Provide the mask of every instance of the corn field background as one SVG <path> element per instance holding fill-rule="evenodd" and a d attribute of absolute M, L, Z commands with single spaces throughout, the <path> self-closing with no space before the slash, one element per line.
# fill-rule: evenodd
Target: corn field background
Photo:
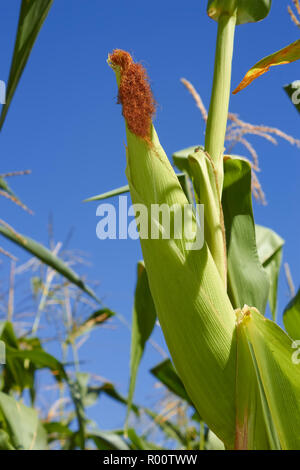
<path fill-rule="evenodd" d="M 0 366 L 0 449 L 42 449 L 159 450 L 164 449 L 209 450 L 244 447 L 237 436 L 233 444 L 229 428 L 223 429 L 222 419 L 217 423 L 218 408 L 200 413 L 208 392 L 188 379 L 179 348 L 167 347 L 174 341 L 166 317 L 155 310 L 168 302 L 159 296 L 155 280 L 157 266 L 150 274 L 152 247 L 134 240 L 99 240 L 96 236 L 96 206 L 105 199 L 117 208 L 119 190 L 129 183 L 132 199 L 143 199 L 143 168 L 135 181 L 140 163 L 134 164 L 136 149 L 143 155 L 142 143 L 128 129 L 125 136 L 115 77 L 107 63 L 107 54 L 120 49 L 127 51 L 146 68 L 157 105 L 154 122 L 161 143 L 185 190 L 197 179 L 187 164 L 191 152 L 204 146 L 212 158 L 216 145 L 208 135 L 213 126 L 209 111 L 213 75 L 217 25 L 207 14 L 207 2 L 193 0 L 187 3 L 153 0 L 150 8 L 135 0 L 107 3 L 96 1 L 11 0 L 2 4 L 0 17 L 1 47 L 0 78 L 6 82 L 6 101 L 0 116 L 2 161 L 0 179 L 1 208 L 0 225 L 0 340 L 6 344 L 6 364 Z M 299 61 L 273 69 L 237 95 L 231 95 L 228 116 L 225 108 L 225 155 L 242 156 L 242 160 L 225 159 L 225 180 L 222 203 L 227 234 L 239 235 L 228 228 L 239 198 L 247 198 L 241 185 L 235 194 L 230 193 L 230 172 L 243 171 L 252 194 L 260 268 L 250 275 L 250 288 L 256 284 L 255 307 L 262 311 L 268 301 L 265 315 L 287 329 L 293 340 L 300 329 L 299 293 L 299 197 L 300 147 L 299 108 L 290 101 L 298 79 Z M 300 5 L 297 0 L 273 2 L 269 15 L 262 21 L 237 26 L 232 68 L 232 90 L 237 87 L 250 67 L 262 58 L 299 40 Z M 288 437 L 273 416 L 265 431 L 256 431 L 247 444 L 251 448 L 290 448 L 300 442 L 300 417 Z M 234 268 L 239 252 L 228 255 L 229 296 L 233 309 L 243 308 L 243 278 L 248 281 L 247 267 L 241 282 Z M 110 55 L 110 64 L 116 73 L 118 85 L 122 82 L 118 53 Z M 209 1 L 213 18 L 225 3 L 229 7 L 237 0 L 220 2 Z M 242 324 L 246 315 L 258 315 L 247 309 L 238 314 L 237 325 Z M 291 381 L 300 392 L 299 365 Z M 250 378 L 239 372 L 240 388 Z M 267 276 L 270 282 L 267 295 L 263 291 Z M 283 313 L 287 307 L 289 318 L 284 326 Z M 213 257 L 218 271 L 220 267 L 218 253 Z M 269 0 L 256 0 L 267 8 Z M 127 138 L 127 170 L 124 146 Z M 247 215 L 253 220 L 250 202 Z M 298 392 L 295 408 L 300 409 Z M 202 198 L 194 191 L 195 200 Z"/>

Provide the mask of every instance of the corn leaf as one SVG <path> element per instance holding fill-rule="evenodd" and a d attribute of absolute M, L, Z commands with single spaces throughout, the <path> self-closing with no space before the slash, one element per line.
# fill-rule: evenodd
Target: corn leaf
<path fill-rule="evenodd" d="M 139 262 L 137 269 L 137 283 L 136 287 L 133 312 L 132 323 L 131 345 L 130 360 L 130 380 L 128 397 L 127 422 L 133 399 L 136 381 L 139 365 L 143 355 L 146 344 L 154 328 L 157 316 L 151 293 L 149 287 L 148 279 L 144 264 L 143 262 Z"/>
<path fill-rule="evenodd" d="M 0 130 L 1 130 L 11 102 L 17 86 L 27 62 L 34 44 L 51 7 L 53 0 L 22 0 L 19 18 L 18 28 L 8 82 L 7 87 L 7 91 L 6 102 L 2 109 L 0 120 Z"/>
<path fill-rule="evenodd" d="M 70 392 L 75 408 L 76 415 L 78 424 L 78 443 L 79 447 L 83 450 L 85 449 L 86 435 L 86 421 L 84 401 L 86 395 L 88 390 L 87 383 L 89 378 L 89 374 L 85 373 L 77 372 L 74 379 L 67 378 L 67 382 L 69 386 Z"/>
<path fill-rule="evenodd" d="M 186 439 L 179 426 L 166 419 L 164 415 L 162 415 L 142 406 L 139 406 L 133 403 L 131 405 L 131 410 L 139 417 L 143 411 L 146 415 L 153 420 L 154 424 L 158 426 L 169 438 L 177 440 L 182 445 L 186 445 Z M 109 383 L 106 383 L 99 387 L 88 387 L 88 392 L 86 397 L 84 401 L 85 406 L 90 406 L 90 404 L 95 402 L 99 395 L 104 394 L 111 398 L 117 402 L 128 406 L 128 402 L 127 398 L 121 395 L 115 388 L 113 384 Z"/>
<path fill-rule="evenodd" d="M 66 341 L 70 343 L 74 342 L 77 338 L 91 331 L 91 330 L 107 321 L 110 318 L 116 314 L 112 311 L 104 308 L 96 311 L 91 315 L 83 322 L 80 325 L 74 324 L 72 329 L 68 335 Z"/>
<path fill-rule="evenodd" d="M 25 389 L 29 389 L 30 396 L 32 405 L 34 403 L 36 391 L 35 382 L 36 371 L 40 369 L 49 369 L 57 381 L 67 380 L 67 376 L 63 366 L 58 360 L 44 350 L 37 338 L 16 337 L 11 323 L 7 322 L 0 322 L 0 338 L 5 345 L 6 360 L 3 369 L 5 380 L 3 380 L 2 391 L 6 393 L 11 393 L 16 391 L 20 393 Z"/>
<path fill-rule="evenodd" d="M 268 14 L 271 8 L 272 0 L 209 0 L 207 8 L 208 15 L 212 18 L 218 21 L 219 17 L 222 13 L 228 13 L 232 14 L 236 7 L 237 9 L 237 24 L 241 24 L 260 21 L 265 18 Z"/>
<path fill-rule="evenodd" d="M 129 192 L 129 187 L 130 186 L 126 185 L 110 191 L 85 199 L 83 202 L 90 202 L 107 199 L 112 197 L 120 195 Z"/>
<path fill-rule="evenodd" d="M 94 430 L 89 432 L 87 436 L 88 438 L 93 440 L 99 450 L 127 450 L 125 451 L 131 450 L 123 438 L 113 431 L 106 431 Z"/>
<path fill-rule="evenodd" d="M 150 370 L 151 373 L 162 383 L 168 388 L 168 390 L 180 398 L 188 402 L 192 407 L 193 405 L 190 399 L 187 394 L 183 384 L 176 371 L 170 359 L 166 359 Z"/>
<path fill-rule="evenodd" d="M 18 450 L 45 450 L 47 447 L 47 439 L 45 430 L 38 418 L 37 412 L 33 409 L 27 407 L 20 402 L 18 402 L 13 398 L 1 392 L 0 393 L 0 420 L 4 421 L 11 442 L 14 448 Z"/>
<path fill-rule="evenodd" d="M 121 395 L 116 389 L 112 383 L 107 382 L 99 387 L 93 386 L 89 386 L 87 390 L 87 394 L 84 400 L 85 406 L 90 406 L 95 403 L 98 398 L 101 394 L 104 394 L 121 404 L 128 406 L 128 402 L 127 398 Z M 136 404 L 132 403 L 131 406 L 131 410 L 138 416 L 140 412 L 140 408 Z"/>
<path fill-rule="evenodd" d="M 175 152 L 172 156 L 173 161 L 175 166 L 181 171 L 186 173 L 190 175 L 190 167 L 188 159 L 189 155 L 191 155 L 200 150 L 204 150 L 204 147 L 199 145 L 200 146 L 192 146 Z"/>
<path fill-rule="evenodd" d="M 102 200 L 106 199 L 123 194 L 129 192 L 129 185 L 126 185 L 115 189 L 95 196 L 86 199 L 82 202 L 90 202 Z M 180 182 L 181 182 L 185 185 L 186 183 L 184 179 L 186 173 L 182 173 L 177 175 Z"/>
<path fill-rule="evenodd" d="M 25 210 L 26 210 L 30 213 L 31 213 L 30 209 L 28 209 L 26 205 L 22 203 L 22 202 L 18 197 L 11 189 L 7 182 L 6 181 L 3 177 L 0 177 L 0 195 L 2 195 L 6 197 L 21 207 Z"/>
<path fill-rule="evenodd" d="M 58 360 L 48 353 L 42 349 L 32 350 L 24 350 L 16 349 L 6 346 L 6 355 L 7 359 L 15 360 L 16 358 L 24 360 L 28 360 L 34 364 L 37 369 L 42 369 L 46 368 L 52 371 L 52 372 L 58 380 L 66 379 L 66 374 L 62 365 Z M 26 366 L 28 368 L 28 361 Z"/>
<path fill-rule="evenodd" d="M 130 440 L 132 445 L 131 447 L 135 450 L 166 450 L 159 446 L 155 445 L 155 444 L 148 441 L 142 437 L 137 435 L 136 431 L 132 428 L 128 429 L 128 436 Z"/>
<path fill-rule="evenodd" d="M 255 226 L 256 234 L 256 239 L 259 258 L 268 276 L 270 284 L 269 296 L 268 299 L 274 322 L 276 320 L 277 306 L 277 300 L 278 280 L 282 257 L 282 251 L 284 243 L 283 239 L 271 229 L 258 225 Z"/>
<path fill-rule="evenodd" d="M 295 61 L 300 59 L 300 40 L 298 40 L 293 43 L 287 46 L 279 51 L 268 56 L 263 59 L 253 66 L 247 73 L 242 81 L 238 86 L 232 93 L 235 94 L 242 90 L 252 83 L 258 77 L 269 71 L 270 67 L 280 65 L 287 64 Z"/>
<path fill-rule="evenodd" d="M 272 448 L 280 448 L 284 450 L 300 450 L 300 379 L 300 361 L 293 361 L 293 342 L 278 325 L 262 316 L 256 309 L 245 307 L 239 318 L 239 326 L 247 341 L 256 373 L 266 427 Z"/>
<path fill-rule="evenodd" d="M 284 89 L 290 98 L 292 102 L 300 114 L 300 80 L 297 80 L 288 85 L 284 86 Z"/>
<path fill-rule="evenodd" d="M 69 266 L 56 256 L 48 249 L 39 243 L 28 237 L 15 231 L 11 228 L 0 224 L 0 234 L 13 242 L 25 250 L 56 271 L 85 292 L 100 303 L 100 302 L 96 295 L 84 282 Z"/>
<path fill-rule="evenodd" d="M 228 273 L 228 290 L 231 301 L 234 308 L 242 308 L 244 304 L 254 306 L 264 313 L 266 308 L 269 292 L 269 281 L 266 273 L 259 259 L 257 251 L 254 221 L 253 217 L 251 193 L 251 168 L 248 162 L 244 160 L 236 158 L 227 158 L 224 163 L 224 184 L 222 202 L 226 232 Z"/>
<path fill-rule="evenodd" d="M 9 322 L 2 321 L 4 322 L 0 322 L 0 338 L 5 345 L 6 355 L 5 363 L 3 367 L 5 380 L 3 380 L 2 389 L 5 393 L 10 393 L 13 391 L 21 392 L 27 387 L 31 392 L 33 401 L 34 395 L 34 374 L 35 368 L 32 364 L 28 364 L 28 368 L 24 366 L 24 360 L 15 358 L 9 353 L 12 351 L 17 351 L 20 349 L 18 340 L 14 332 L 13 325 Z"/>
<path fill-rule="evenodd" d="M 286 330 L 290 337 L 297 341 L 300 340 L 300 288 L 296 295 L 287 306 L 284 312 L 283 317 L 283 322 Z"/>

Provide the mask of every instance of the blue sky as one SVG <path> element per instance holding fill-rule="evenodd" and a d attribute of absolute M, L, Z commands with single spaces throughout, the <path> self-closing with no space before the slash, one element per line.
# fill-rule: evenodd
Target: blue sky
<path fill-rule="evenodd" d="M 182 76 L 193 82 L 208 107 L 213 70 L 216 24 L 206 16 L 206 2 L 197 0 L 186 2 L 170 0 L 143 2 L 135 0 L 105 2 L 100 0 L 56 0 L 37 41 L 16 93 L 0 138 L 2 159 L 1 172 L 31 168 L 33 175 L 17 178 L 11 182 L 16 192 L 36 215 L 30 216 L 1 197 L 1 217 L 9 222 L 18 230 L 46 244 L 49 212 L 53 214 L 56 240 L 64 240 L 70 229 L 75 228 L 71 247 L 89 252 L 92 265 L 85 270 L 89 278 L 100 282 L 98 292 L 104 303 L 130 321 L 136 274 L 136 263 L 142 257 L 138 241 L 114 240 L 99 241 L 96 237 L 96 203 L 82 204 L 84 198 L 126 184 L 124 143 L 125 135 L 120 106 L 116 105 L 117 91 L 114 74 L 106 64 L 107 54 L 115 48 L 128 50 L 147 67 L 158 108 L 155 123 L 161 141 L 169 157 L 174 151 L 204 142 L 204 127 L 201 117 L 191 98 L 179 81 Z M 267 207 L 254 203 L 256 222 L 276 230 L 286 241 L 283 260 L 289 262 L 296 286 L 300 280 L 299 245 L 300 236 L 299 213 L 299 196 L 300 150 L 281 140 L 277 147 L 255 136 L 250 139 L 260 155 L 261 180 L 268 202 Z M 246 121 L 273 126 L 299 138 L 299 116 L 282 89 L 283 85 L 299 78 L 299 62 L 273 70 L 231 100 L 230 109 Z M 298 39 L 299 31 L 291 22 L 287 12 L 287 1 L 274 0 L 271 14 L 262 23 L 237 27 L 233 68 L 233 87 L 237 85 L 247 70 L 262 57 Z M 87 361 L 85 369 L 114 381 L 122 392 L 126 393 L 128 381 L 130 334 L 125 326 L 115 321 L 116 330 L 99 329 L 82 349 L 81 358 Z M 0 24 L 1 46 L 0 79 L 7 79 L 14 43 L 20 0 L 11 0 L 1 7 Z M 162 359 L 152 346 L 148 346 L 137 384 L 136 400 L 148 405 L 155 403 L 159 395 L 147 370 Z M 122 427 L 124 415 L 122 408 L 104 398 L 90 413 L 102 428 Z M 279 318 L 288 300 L 288 289 L 282 272 L 279 293 Z M 15 250 L 21 261 L 26 259 L 25 254 Z M 12 250 L 10 243 L 1 241 L 1 245 Z M 154 337 L 161 343 L 160 335 Z"/>

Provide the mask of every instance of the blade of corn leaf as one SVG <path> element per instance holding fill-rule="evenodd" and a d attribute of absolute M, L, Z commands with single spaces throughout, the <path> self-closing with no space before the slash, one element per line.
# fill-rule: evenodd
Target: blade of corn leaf
<path fill-rule="evenodd" d="M 43 349 L 39 350 L 20 350 L 9 347 L 11 346 L 6 346 L 6 357 L 13 360 L 17 358 L 25 360 L 26 359 L 32 362 L 36 367 L 40 369 L 45 368 L 51 370 L 57 379 L 66 379 L 66 374 L 62 365 L 58 360 L 51 355 L 44 351 Z"/>
<path fill-rule="evenodd" d="M 105 450 L 131 450 L 123 438 L 113 431 L 107 431 L 93 430 L 87 434 L 88 439 L 92 439 L 95 443 L 98 449 Z"/>
<path fill-rule="evenodd" d="M 277 306 L 277 300 L 278 280 L 282 257 L 282 250 L 284 243 L 283 239 L 271 229 L 256 224 L 255 228 L 258 253 L 261 262 L 268 275 L 270 286 L 269 295 L 268 299 L 274 322 L 276 320 Z"/>
<path fill-rule="evenodd" d="M 119 195 L 129 192 L 129 187 L 130 186 L 126 185 L 110 191 L 85 199 L 83 202 L 89 202 L 101 200 L 105 199 Z"/>
<path fill-rule="evenodd" d="M 263 317 L 255 308 L 244 307 L 240 321 L 240 326 L 245 334 L 252 353 L 253 363 L 257 370 L 257 376 L 260 387 L 263 391 L 267 408 L 264 409 L 265 415 L 265 419 L 269 414 L 269 421 L 273 423 L 275 433 L 273 435 L 274 439 L 278 438 L 279 442 L 276 446 L 280 445 L 283 450 L 296 450 L 300 449 L 300 382 L 299 378 L 300 370 L 300 363 L 297 361 L 293 361 L 293 354 L 292 341 L 277 324 Z"/>
<path fill-rule="evenodd" d="M 237 8 L 237 25 L 241 24 L 260 21 L 265 18 L 268 14 L 271 8 L 272 0 L 209 0 L 207 8 L 208 15 L 212 18 L 217 21 L 222 13 L 228 13 L 232 14 L 235 8 Z"/>
<path fill-rule="evenodd" d="M 136 450 L 166 450 L 166 449 L 148 441 L 142 437 L 137 435 L 136 431 L 132 428 L 131 428 L 129 429 L 128 430 L 128 436 L 132 444 L 133 449 Z"/>
<path fill-rule="evenodd" d="M 31 213 L 33 212 L 23 203 L 22 202 L 11 189 L 7 183 L 4 178 L 0 177 L 0 189 L 1 195 L 5 196 L 18 205 L 28 212 Z"/>
<path fill-rule="evenodd" d="M 199 146 L 192 146 L 179 151 L 176 151 L 172 156 L 172 157 L 174 164 L 179 170 L 188 174 L 190 174 L 190 168 L 188 158 L 188 156 L 194 154 L 195 151 L 204 150 L 203 146 L 197 145 Z"/>
<path fill-rule="evenodd" d="M 78 424 L 78 431 L 79 447 L 83 450 L 85 449 L 86 435 L 86 419 L 85 412 L 84 401 L 87 391 L 87 383 L 89 376 L 89 374 L 77 372 L 74 380 L 67 377 L 67 381 L 75 408 L 76 415 Z"/>
<path fill-rule="evenodd" d="M 143 411 L 149 418 L 151 418 L 158 427 L 168 436 L 172 439 L 177 440 L 182 445 L 186 445 L 186 440 L 184 435 L 181 431 L 180 427 L 168 420 L 166 420 L 164 415 L 162 415 L 142 406 L 132 403 L 131 406 L 131 410 L 139 417 Z M 128 406 L 128 402 L 127 398 L 121 395 L 115 388 L 113 384 L 109 383 L 105 383 L 100 387 L 88 387 L 88 394 L 94 394 L 97 398 L 101 393 L 105 393 L 109 397 L 122 404 Z M 85 406 L 89 406 L 90 402 L 85 399 Z"/>
<path fill-rule="evenodd" d="M 190 204 L 194 204 L 194 200 L 191 185 L 191 183 L 187 174 L 183 173 L 181 174 L 177 175 L 179 182 L 187 199 Z"/>
<path fill-rule="evenodd" d="M 150 370 L 151 374 L 153 375 L 162 383 L 174 394 L 180 398 L 186 401 L 193 406 L 191 401 L 187 394 L 183 384 L 176 371 L 170 359 L 166 359 Z"/>
<path fill-rule="evenodd" d="M 41 244 L 26 236 L 17 232 L 12 229 L 7 227 L 0 224 L 0 234 L 12 241 L 19 246 L 36 257 L 41 261 L 52 268 L 67 279 L 85 292 L 93 298 L 100 303 L 100 301 L 95 294 L 74 271 L 70 268 L 60 259 L 56 256 L 48 249 Z"/>
<path fill-rule="evenodd" d="M 299 113 L 300 111 L 300 80 L 297 80 L 288 85 L 284 86 L 284 89 L 290 98 L 292 102 L 298 111 Z"/>
<path fill-rule="evenodd" d="M 280 65 L 287 64 L 300 59 L 300 40 L 298 40 L 293 43 L 287 46 L 279 51 L 272 54 L 266 57 L 253 66 L 247 73 L 242 81 L 238 86 L 232 93 L 235 94 L 247 87 L 250 84 L 257 78 L 265 73 L 269 71 L 270 67 Z"/>
<path fill-rule="evenodd" d="M 58 439 L 65 440 L 69 438 L 73 435 L 73 433 L 69 427 L 65 424 L 61 422 L 55 421 L 51 421 L 53 422 L 44 422 L 43 425 L 47 433 L 48 437 L 48 442 L 50 443 Z"/>
<path fill-rule="evenodd" d="M 11 442 L 15 449 L 20 450 L 45 450 L 47 447 L 47 438 L 46 433 L 41 423 L 38 418 L 37 412 L 33 409 L 27 407 L 20 402 L 18 402 L 13 398 L 1 392 L 0 393 L 0 420 L 2 415 L 7 426 L 7 427 Z"/>
<path fill-rule="evenodd" d="M 188 393 L 200 414 L 211 429 L 231 448 L 234 444 L 235 416 L 234 396 L 235 392 L 235 316 L 223 284 L 211 255 L 205 243 L 201 249 L 191 250 L 191 241 L 184 236 L 177 238 L 175 233 L 174 238 L 141 238 L 141 244 L 151 292 L 162 329 L 176 369 Z M 127 140 L 127 164 L 126 173 L 133 203 L 143 204 L 151 215 L 151 205 L 164 203 L 171 207 L 175 206 L 182 212 L 188 201 L 171 166 L 152 126 L 149 138 L 149 143 L 132 133 L 126 126 Z M 198 233 L 196 219 L 192 217 L 188 227 L 190 233 Z M 152 214 L 151 223 L 162 230 L 159 219 Z M 120 83 L 120 70 L 115 68 L 118 83 Z"/>
<path fill-rule="evenodd" d="M 30 363 L 25 366 L 23 361 L 28 360 L 33 364 L 36 369 L 46 368 L 51 370 L 57 380 L 65 380 L 68 384 L 70 388 L 72 398 L 74 403 L 79 424 L 80 433 L 82 446 L 84 447 L 84 423 L 85 417 L 84 412 L 84 408 L 82 404 L 82 397 L 84 388 L 82 379 L 80 383 L 80 374 L 75 381 L 71 381 L 67 375 L 62 364 L 54 357 L 42 349 L 38 341 L 38 347 L 35 349 L 20 349 L 18 342 L 24 342 L 25 338 L 17 339 L 14 333 L 12 324 L 8 322 L 2 322 L 0 325 L 0 336 L 4 339 L 6 347 L 6 363 L 5 365 L 7 378 L 5 382 L 6 386 L 10 376 L 14 375 L 17 384 L 23 388 L 27 385 L 26 378 L 28 374 L 31 370 Z M 16 360 L 20 360 L 20 365 Z"/>
<path fill-rule="evenodd" d="M 115 189 L 98 195 L 86 199 L 82 202 L 90 202 L 107 199 L 112 197 L 116 196 L 129 192 L 129 185 L 126 185 Z M 185 174 L 183 173 L 177 175 L 180 181 L 180 178 L 185 176 Z"/>
<path fill-rule="evenodd" d="M 295 296 L 289 303 L 284 311 L 283 316 L 283 322 L 286 330 L 290 337 L 297 341 L 300 340 L 300 288 Z"/>
<path fill-rule="evenodd" d="M 143 355 L 146 344 L 154 328 L 157 316 L 151 293 L 149 287 L 148 279 L 145 267 L 143 262 L 139 262 L 137 269 L 137 282 L 135 294 L 132 321 L 131 346 L 130 359 L 130 380 L 128 398 L 128 404 L 126 420 L 126 427 L 127 425 L 131 406 L 133 399 L 136 381 L 139 365 Z"/>
<path fill-rule="evenodd" d="M 27 62 L 36 39 L 52 5 L 53 0 L 22 0 L 19 18 L 18 28 L 8 82 L 7 87 L 7 91 L 6 102 L 2 109 L 0 120 L 0 131 L 3 125 L 11 102 L 17 86 Z"/>
<path fill-rule="evenodd" d="M 85 402 L 86 406 L 90 406 L 101 394 L 104 394 L 111 398 L 117 402 L 122 404 L 128 406 L 128 402 L 127 398 L 120 394 L 116 389 L 112 383 L 107 382 L 99 387 L 88 387 L 87 398 L 86 396 Z M 131 405 L 131 410 L 138 416 L 140 412 L 140 407 L 133 403 Z"/>
<path fill-rule="evenodd" d="M 66 340 L 67 342 L 71 343 L 75 341 L 75 339 L 87 333 L 97 326 L 104 323 L 110 318 L 116 314 L 112 311 L 104 308 L 96 311 L 91 315 L 82 323 L 79 325 L 74 325 Z"/>
<path fill-rule="evenodd" d="M 3 382 L 2 391 L 6 393 L 11 393 L 12 391 L 16 391 L 20 393 L 27 387 L 32 393 L 34 390 L 34 376 L 35 368 L 30 363 L 28 368 L 24 363 L 24 359 L 20 358 L 16 359 L 15 357 L 11 356 L 10 351 L 18 351 L 20 347 L 18 339 L 15 334 L 12 323 L 4 321 L 0 323 L 0 339 L 4 342 L 6 351 L 6 358 L 3 370 L 5 379 Z M 34 392 L 31 397 L 34 398 Z"/>
<path fill-rule="evenodd" d="M 248 162 L 244 160 L 235 158 L 226 158 L 224 162 L 224 184 L 222 202 L 226 232 L 228 273 L 228 290 L 231 301 L 234 308 L 240 308 L 245 304 L 254 306 L 264 313 L 265 312 L 269 291 L 269 281 L 266 273 L 262 266 L 258 256 L 256 244 L 255 229 L 252 209 L 251 188 L 251 168 Z"/>

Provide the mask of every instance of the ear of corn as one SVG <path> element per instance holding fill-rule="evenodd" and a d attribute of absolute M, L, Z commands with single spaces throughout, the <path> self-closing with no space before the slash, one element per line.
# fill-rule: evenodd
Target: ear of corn
<path fill-rule="evenodd" d="M 235 430 L 235 409 L 234 405 L 235 385 L 235 316 L 222 281 L 206 243 L 200 250 L 189 250 L 191 240 L 182 236 L 179 240 L 175 236 L 170 239 L 140 239 L 150 287 L 161 326 L 176 368 L 192 401 L 207 424 L 229 447 L 233 447 Z M 155 129 L 151 125 L 149 142 L 137 136 L 130 131 L 126 124 L 127 144 L 127 167 L 126 172 L 133 204 L 143 204 L 151 214 L 151 204 L 166 204 L 170 207 L 175 205 L 180 212 L 188 202 L 175 174 L 158 139 Z M 194 216 L 190 221 L 190 232 L 195 233 L 197 225 Z M 151 223 L 160 226 L 160 221 L 152 216 Z M 115 67 L 117 75 L 120 71 L 119 67 Z"/>
<path fill-rule="evenodd" d="M 228 448 L 247 449 L 291 449 L 300 447 L 299 433 L 300 423 L 300 396 L 299 365 L 292 362 L 292 341 L 276 324 L 266 319 L 254 308 L 245 307 L 235 313 L 228 297 L 224 283 L 211 252 L 214 243 L 204 243 L 202 248 L 191 250 L 191 241 L 197 238 L 197 222 L 191 208 L 192 217 L 185 221 L 185 229 L 180 237 L 174 228 L 173 236 L 164 238 L 164 228 L 157 213 L 152 213 L 152 204 L 163 205 L 173 209 L 171 224 L 178 212 L 183 213 L 188 201 L 163 149 L 152 123 L 141 126 L 131 119 L 140 119 L 141 93 L 146 85 L 140 86 L 138 79 L 126 73 L 126 85 L 134 83 L 127 91 L 131 109 L 123 110 L 126 123 L 127 145 L 127 164 L 126 173 L 133 203 L 147 209 L 147 222 L 158 229 L 160 236 L 156 238 L 141 236 L 145 231 L 139 225 L 141 244 L 150 288 L 159 320 L 176 369 L 192 402 L 196 407 L 201 417 Z M 232 239 L 233 234 L 237 235 L 240 229 L 242 234 L 252 236 L 249 248 L 256 245 L 251 203 L 250 171 L 241 160 L 227 158 L 223 198 L 223 203 L 226 208 L 230 239 L 228 254 L 230 260 L 232 247 L 239 251 L 242 239 Z M 196 187 L 208 207 L 208 218 L 212 228 L 216 228 L 220 222 L 220 215 L 217 210 L 218 192 L 209 158 L 202 151 L 200 159 L 192 154 L 187 161 Z M 111 59 L 123 97 L 126 86 L 121 82 L 124 69 L 122 51 L 117 51 L 117 63 Z M 241 301 L 239 284 L 243 295 L 246 291 L 239 282 L 241 267 L 236 267 L 231 285 L 234 289 L 236 305 L 240 306 Z M 260 299 L 264 308 L 268 291 L 264 287 L 261 299 L 250 289 L 254 305 Z M 260 272 L 261 267 L 255 250 L 254 263 L 254 272 Z M 133 132 L 132 128 L 144 131 L 138 135 Z M 138 92 L 138 106 L 133 98 Z M 126 55 L 126 66 L 131 63 Z M 250 260 L 246 252 L 244 260 Z M 261 286 L 256 286 L 258 294 Z M 145 73 L 138 73 L 145 78 Z"/>

